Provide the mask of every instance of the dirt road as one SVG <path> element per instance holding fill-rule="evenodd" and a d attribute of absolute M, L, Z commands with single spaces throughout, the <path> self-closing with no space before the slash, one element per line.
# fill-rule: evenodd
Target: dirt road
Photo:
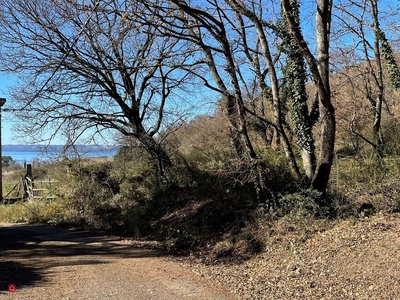
<path fill-rule="evenodd" d="M 109 237 L 94 236 L 86 232 L 70 231 L 52 227 L 21 224 L 8 224 L 0 223 L 0 299 L 97 299 L 158 299 L 232 299 L 226 291 L 202 282 L 202 277 L 197 277 L 189 270 L 183 269 L 182 265 L 167 257 L 157 250 L 146 249 L 134 246 L 131 242 Z M 7 292 L 7 287 L 11 282 L 17 285 L 17 291 L 13 293 Z"/>

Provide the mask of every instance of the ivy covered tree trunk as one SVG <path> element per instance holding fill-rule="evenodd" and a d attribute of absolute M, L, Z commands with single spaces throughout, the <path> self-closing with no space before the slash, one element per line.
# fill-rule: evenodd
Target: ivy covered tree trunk
<path fill-rule="evenodd" d="M 375 30 L 377 34 L 379 42 L 380 41 L 381 42 L 382 54 L 386 62 L 386 66 L 390 77 L 391 82 L 395 88 L 399 91 L 400 91 L 400 70 L 397 64 L 394 56 L 393 51 L 388 41 L 384 32 L 380 29 L 378 20 L 376 18 L 375 23 Z"/>
<path fill-rule="evenodd" d="M 315 143 L 312 131 L 312 122 L 309 116 L 307 100 L 308 100 L 308 94 L 306 88 L 306 67 L 304 58 L 298 46 L 297 41 L 293 35 L 288 30 L 288 25 L 287 20 L 283 19 L 283 21 L 278 25 L 279 33 L 282 39 L 283 43 L 282 47 L 287 57 L 286 64 L 284 68 L 284 72 L 287 84 L 287 93 L 291 108 L 291 114 L 293 125 L 293 130 L 297 139 L 297 143 L 301 150 L 304 170 L 307 178 L 310 180 L 313 178 L 316 165 L 315 147 Z M 292 11 L 291 12 L 294 19 L 294 25 L 300 33 L 299 5 L 296 0 L 291 0 Z"/>
<path fill-rule="evenodd" d="M 327 188 L 333 162 L 334 154 L 335 131 L 336 129 L 335 110 L 331 102 L 330 88 L 329 75 L 330 77 L 329 66 L 329 45 L 332 5 L 332 0 L 318 0 L 316 12 L 316 35 L 317 57 L 314 56 L 307 44 L 298 25 L 297 15 L 293 13 L 298 5 L 298 0 L 281 0 L 284 18 L 288 25 L 288 30 L 296 40 L 298 49 L 307 62 L 314 80 L 318 93 L 320 107 L 321 131 L 319 152 L 316 167 L 312 181 L 312 188 L 317 190 L 324 194 Z"/>
<path fill-rule="evenodd" d="M 379 92 L 377 97 L 373 104 L 374 114 L 374 122 L 373 126 L 374 140 L 379 157 L 382 157 L 383 151 L 384 141 L 381 130 L 382 106 L 384 98 L 384 87 L 381 63 L 381 54 L 385 60 L 387 70 L 392 84 L 400 93 L 400 70 L 395 58 L 392 48 L 387 39 L 385 34 L 380 27 L 379 19 L 378 0 L 369 0 L 372 8 L 373 25 L 375 37 L 374 44 L 374 51 L 378 66 L 378 72 L 377 79 L 379 82 Z"/>

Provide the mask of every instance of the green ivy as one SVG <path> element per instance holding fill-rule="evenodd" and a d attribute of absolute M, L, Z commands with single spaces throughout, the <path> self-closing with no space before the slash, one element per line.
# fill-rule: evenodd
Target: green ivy
<path fill-rule="evenodd" d="M 399 91 L 400 91 L 400 70 L 397 64 L 394 56 L 393 51 L 388 41 L 384 32 L 379 28 L 379 24 L 376 24 L 377 35 L 378 39 L 381 43 L 381 52 L 386 62 L 386 66 L 389 74 L 391 82 L 395 88 Z"/>
<path fill-rule="evenodd" d="M 298 144 L 300 147 L 310 153 L 314 153 L 315 149 L 315 143 L 312 134 L 312 125 L 309 118 L 307 99 L 308 101 L 308 95 L 306 89 L 306 65 L 302 54 L 299 50 L 297 41 L 290 32 L 286 19 L 284 18 L 283 20 L 279 21 L 276 27 L 278 31 L 278 35 L 282 38 L 282 43 L 281 50 L 287 55 L 286 64 L 283 70 L 287 82 L 288 98 L 290 102 L 292 119 L 294 127 L 294 132 L 297 138 Z M 294 17 L 295 15 L 296 25 L 300 31 L 299 5 L 297 0 L 292 0 L 291 5 L 292 9 L 291 13 Z"/>

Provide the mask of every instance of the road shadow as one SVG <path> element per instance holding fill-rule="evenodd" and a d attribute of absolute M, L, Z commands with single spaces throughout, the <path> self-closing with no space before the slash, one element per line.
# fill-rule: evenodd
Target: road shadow
<path fill-rule="evenodd" d="M 12 283 L 16 285 L 18 289 L 23 286 L 27 286 L 32 285 L 38 282 L 42 281 L 43 275 L 41 269 L 32 267 L 15 261 L 0 261 L 0 294 L 6 293 L 8 285 Z"/>
<path fill-rule="evenodd" d="M 161 250 L 148 248 L 137 247 L 118 238 L 97 235 L 93 233 L 81 231 L 68 230 L 61 228 L 40 225 L 18 224 L 8 224 L 0 223 L 0 293 L 5 292 L 9 283 L 14 283 L 18 286 L 31 286 L 41 282 L 45 282 L 51 268 L 62 266 L 97 264 L 109 263 L 112 259 L 131 258 L 158 257 L 166 255 Z"/>

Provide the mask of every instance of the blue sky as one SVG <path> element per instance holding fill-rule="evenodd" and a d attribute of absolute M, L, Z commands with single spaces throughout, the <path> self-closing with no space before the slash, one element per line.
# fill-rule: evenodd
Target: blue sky
<path fill-rule="evenodd" d="M 2 141 L 3 145 L 10 144 L 23 144 L 29 141 L 23 137 L 18 136 L 18 132 L 13 131 L 14 126 L 12 120 L 12 113 L 3 110 L 2 115 L 1 121 L 2 131 Z M 11 99 L 8 93 L 8 87 L 12 85 L 14 80 L 6 74 L 0 72 L 0 98 L 6 98 L 8 101 L 4 106 L 5 109 L 11 106 Z M 382 6 L 382 10 L 386 9 L 387 10 L 395 11 L 395 9 L 389 9 L 389 4 L 393 6 L 397 6 L 400 4 L 394 4 L 387 0 L 383 0 L 379 2 Z M 314 18 L 306 18 L 307 26 L 312 26 Z M 57 140 L 52 143 L 59 144 L 63 144 L 63 141 Z M 313 35 L 314 31 L 309 29 L 310 34 Z"/>
<path fill-rule="evenodd" d="M 13 126 L 12 123 L 12 114 L 9 112 L 2 112 L 1 124 L 2 128 L 2 143 L 3 145 L 8 144 L 17 144 L 15 137 L 16 137 L 16 133 L 12 131 Z M 0 73 L 0 98 L 4 98 L 9 99 L 8 88 L 13 82 L 10 76 Z M 7 108 L 9 103 L 5 102 L 7 103 L 3 106 L 3 108 Z"/>
<path fill-rule="evenodd" d="M 11 108 L 12 104 L 12 101 L 8 91 L 11 86 L 15 84 L 16 81 L 15 76 L 5 74 L 0 72 L 0 98 L 6 98 L 6 104 L 2 107 L 1 120 L 1 137 L 2 145 L 20 145 L 31 144 L 28 137 L 24 137 L 21 133 L 16 130 L 15 129 L 16 122 L 12 112 L 7 110 L 7 108 Z M 49 143 L 55 145 L 63 145 L 67 142 L 60 136 L 57 136 Z"/>

